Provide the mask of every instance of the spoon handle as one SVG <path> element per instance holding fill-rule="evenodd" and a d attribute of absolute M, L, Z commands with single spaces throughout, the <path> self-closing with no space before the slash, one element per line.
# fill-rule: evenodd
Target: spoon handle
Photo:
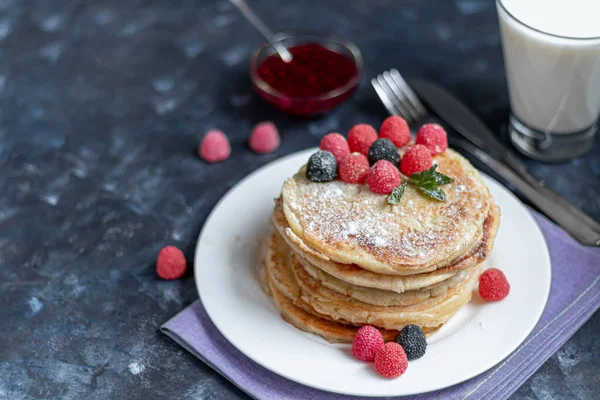
<path fill-rule="evenodd" d="M 264 23 L 252 10 L 248 5 L 245 0 L 229 0 L 240 12 L 262 35 L 274 48 L 285 63 L 292 61 L 292 56 L 284 45 L 280 42 L 274 39 L 274 35 Z"/>

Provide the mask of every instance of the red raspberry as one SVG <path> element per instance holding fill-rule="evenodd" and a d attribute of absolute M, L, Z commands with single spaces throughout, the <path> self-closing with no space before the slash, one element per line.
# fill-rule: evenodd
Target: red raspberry
<path fill-rule="evenodd" d="M 367 179 L 368 186 L 373 193 L 382 194 L 390 194 L 402 182 L 397 168 L 390 162 L 386 160 L 378 160 L 373 166 Z"/>
<path fill-rule="evenodd" d="M 359 184 L 363 184 L 369 175 L 370 168 L 369 163 L 366 157 L 359 153 L 351 153 L 339 164 L 339 176 L 341 180 L 348 183 Z"/>
<path fill-rule="evenodd" d="M 377 138 L 377 133 L 374 128 L 370 125 L 366 124 L 359 124 L 352 127 L 349 132 L 348 137 L 348 141 L 351 152 L 358 152 L 366 156 L 368 155 L 368 151 L 371 145 Z"/>
<path fill-rule="evenodd" d="M 380 128 L 379 134 L 380 138 L 386 138 L 390 140 L 395 146 L 399 148 L 404 146 L 408 144 L 411 139 L 410 130 L 406 121 L 402 117 L 396 116 L 391 116 L 384 120 Z"/>
<path fill-rule="evenodd" d="M 418 132 L 416 136 L 416 143 L 421 144 L 428 148 L 433 155 L 443 153 L 448 148 L 448 144 L 447 135 L 444 129 L 440 125 L 436 124 L 426 124 L 421 127 Z"/>
<path fill-rule="evenodd" d="M 224 133 L 218 130 L 211 130 L 204 137 L 199 147 L 199 156 L 205 161 L 209 163 L 214 163 L 226 160 L 230 156 L 231 148 L 228 140 Z"/>
<path fill-rule="evenodd" d="M 400 169 L 405 175 L 409 176 L 415 173 L 421 172 L 430 168 L 433 162 L 430 150 L 426 147 L 419 144 L 415 144 L 412 148 L 408 150 L 402 158 L 400 165 Z"/>
<path fill-rule="evenodd" d="M 373 361 L 377 352 L 384 344 L 384 340 L 381 333 L 377 329 L 372 326 L 365 325 L 360 328 L 355 335 L 352 346 L 352 354 L 358 359 L 364 361 Z"/>
<path fill-rule="evenodd" d="M 251 150 L 259 154 L 270 153 L 276 150 L 280 144 L 280 137 L 276 126 L 271 122 L 261 122 L 252 129 L 249 140 L 249 146 Z"/>
<path fill-rule="evenodd" d="M 407 370 L 408 364 L 408 359 L 402 346 L 395 342 L 387 342 L 384 346 L 380 347 L 375 356 L 375 367 L 377 372 L 382 376 L 389 378 L 393 378 L 402 375 Z"/>
<path fill-rule="evenodd" d="M 183 276 L 186 270 L 186 260 L 183 252 L 174 246 L 167 246 L 159 251 L 156 263 L 156 271 L 159 277 L 166 280 L 172 280 L 177 279 Z"/>
<path fill-rule="evenodd" d="M 320 149 L 322 150 L 331 152 L 334 156 L 338 164 L 339 165 L 350 153 L 349 145 L 344 136 L 339 133 L 329 133 L 322 138 L 320 144 Z"/>
<path fill-rule="evenodd" d="M 479 279 L 479 293 L 482 299 L 486 301 L 496 301 L 504 299 L 509 294 L 510 286 L 503 272 L 494 268 L 490 268 L 483 272 Z"/>

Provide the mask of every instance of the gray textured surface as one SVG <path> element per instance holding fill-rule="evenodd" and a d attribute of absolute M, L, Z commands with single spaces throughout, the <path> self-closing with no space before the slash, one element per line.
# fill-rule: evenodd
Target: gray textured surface
<path fill-rule="evenodd" d="M 386 115 L 365 82 L 353 99 L 323 118 L 310 120 L 291 119 L 271 109 L 251 92 L 247 75 L 247 54 L 261 40 L 226 1 L 58 0 L 0 0 L 0 301 L 0 399 L 142 399 L 245 398 L 243 393 L 156 331 L 160 324 L 198 297 L 191 276 L 173 283 L 157 280 L 152 266 L 159 248 L 168 243 L 182 247 L 190 258 L 202 223 L 218 199 L 246 173 L 282 155 L 317 144 L 320 136 L 331 130 L 345 130 L 358 121 L 377 123 Z M 392 66 L 409 75 L 427 76 L 442 82 L 466 100 L 496 130 L 505 134 L 508 109 L 495 11 L 492 0 L 336 1 L 274 2 L 256 0 L 256 9 L 278 28 L 328 31 L 355 41 L 363 51 L 366 63 L 365 78 Z M 513 399 L 596 399 L 600 397 L 600 317 L 598 313 L 514 395 Z M 535 174 L 595 217 L 600 219 L 600 143 L 598 139 L 592 153 L 564 165 L 529 164 Z M 233 157 L 223 164 L 207 166 L 194 155 L 202 133 L 213 126 L 225 130 L 233 142 Z M 274 119 L 282 132 L 283 145 L 274 155 L 256 156 L 245 147 L 250 126 L 262 119 Z"/>

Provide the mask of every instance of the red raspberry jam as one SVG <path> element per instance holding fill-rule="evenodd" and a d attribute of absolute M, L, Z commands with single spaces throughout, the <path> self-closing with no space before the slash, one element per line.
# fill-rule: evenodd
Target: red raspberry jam
<path fill-rule="evenodd" d="M 321 113 L 338 105 L 350 97 L 357 82 L 358 68 L 352 59 L 344 55 L 315 43 L 309 43 L 288 48 L 293 58 L 291 62 L 286 63 L 276 54 L 271 55 L 264 59 L 257 69 L 258 77 L 278 93 L 274 93 L 258 85 L 255 86 L 259 94 L 279 108 L 295 114 L 304 115 Z M 338 93 L 327 94 L 348 84 L 352 80 L 356 81 L 353 87 Z"/>

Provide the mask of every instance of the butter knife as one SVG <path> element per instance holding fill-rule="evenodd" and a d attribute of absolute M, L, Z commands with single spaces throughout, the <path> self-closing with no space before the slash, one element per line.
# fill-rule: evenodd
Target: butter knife
<path fill-rule="evenodd" d="M 445 89 L 434 83 L 418 79 L 410 79 L 409 84 L 419 97 L 442 121 L 446 123 L 472 143 L 492 156 L 494 161 L 502 163 L 507 166 L 536 192 L 556 205 L 549 210 L 542 211 L 566 229 L 583 244 L 600 246 L 600 224 L 568 201 L 544 185 L 528 171 L 526 167 L 518 157 L 500 141 L 494 133 L 468 108 Z M 563 224 L 566 217 L 569 221 L 569 228 Z M 523 191 L 523 185 L 519 188 L 515 185 L 519 191 L 528 197 Z"/>

